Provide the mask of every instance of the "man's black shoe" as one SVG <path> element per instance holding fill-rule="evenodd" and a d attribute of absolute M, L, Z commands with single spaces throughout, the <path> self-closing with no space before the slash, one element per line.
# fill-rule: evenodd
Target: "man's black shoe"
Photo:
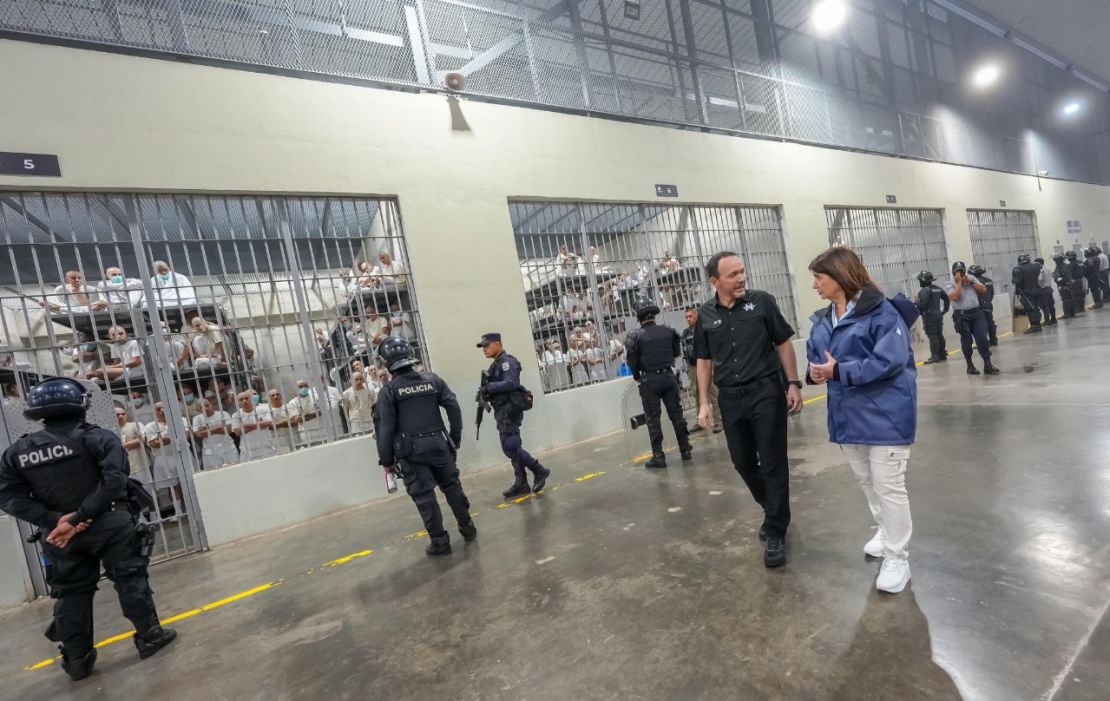
<path fill-rule="evenodd" d="M 532 492 L 539 493 L 544 489 L 547 480 L 550 475 L 550 470 L 538 463 L 533 471 L 533 481 Z"/>
<path fill-rule="evenodd" d="M 989 362 L 987 362 L 984 368 L 984 372 L 988 375 L 997 375 L 1001 373 L 999 369 Z"/>
<path fill-rule="evenodd" d="M 665 456 L 661 454 L 657 454 L 644 464 L 646 468 L 666 468 L 667 464 Z"/>
<path fill-rule="evenodd" d="M 459 527 L 459 531 L 466 542 L 473 542 L 477 537 L 477 530 L 472 519 L 468 524 Z"/>
<path fill-rule="evenodd" d="M 692 454 L 692 450 L 691 446 L 686 448 L 680 451 L 682 461 L 687 462 L 692 461 L 693 457 Z"/>
<path fill-rule="evenodd" d="M 448 536 L 446 535 L 440 537 L 431 539 L 431 543 L 427 546 L 425 551 L 428 556 L 440 556 L 450 554 L 452 551 Z"/>
<path fill-rule="evenodd" d="M 1043 328 L 1039 325 L 1035 326 L 1032 326 L 1023 331 L 1023 334 L 1041 333 Z"/>
<path fill-rule="evenodd" d="M 980 371 L 972 364 L 969 363 L 967 367 L 967 375 L 981 375 Z"/>
<path fill-rule="evenodd" d="M 769 536 L 765 544 L 764 559 L 765 568 L 775 568 L 780 567 L 786 564 L 786 560 L 785 543 L 783 538 L 777 537 Z"/>
<path fill-rule="evenodd" d="M 932 364 L 939 362 L 940 362 L 937 358 L 931 357 L 929 358 L 923 362 L 923 365 L 927 365 Z"/>
<path fill-rule="evenodd" d="M 1044 322 L 1043 326 L 1053 326 L 1058 324 L 1058 319 L 1054 318 L 1048 321 Z"/>
<path fill-rule="evenodd" d="M 509 489 L 503 492 L 503 498 L 508 499 L 523 495 L 530 494 L 532 491 L 527 483 L 514 483 Z"/>
<path fill-rule="evenodd" d="M 699 423 L 694 423 L 694 425 L 689 429 L 689 433 L 694 433 L 705 430 Z"/>
<path fill-rule="evenodd" d="M 134 637 L 134 642 L 139 653 L 140 659 L 145 659 L 153 655 L 176 639 L 177 633 L 175 630 L 164 628 L 160 625 L 155 625 L 141 635 L 137 633 Z"/>
<path fill-rule="evenodd" d="M 79 681 L 85 679 L 92 673 L 97 657 L 97 651 L 94 647 L 84 656 L 77 658 L 71 658 L 66 655 L 64 648 L 58 647 L 62 654 L 62 668 L 72 681 Z"/>

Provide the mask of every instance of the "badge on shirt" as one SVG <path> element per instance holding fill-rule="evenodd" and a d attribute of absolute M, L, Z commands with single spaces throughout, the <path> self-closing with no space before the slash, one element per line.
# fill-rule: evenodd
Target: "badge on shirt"
<path fill-rule="evenodd" d="M 504 372 L 508 372 L 510 368 L 510 364 L 506 361 L 504 362 L 503 362 L 501 367 Z"/>
<path fill-rule="evenodd" d="M 750 302 L 743 305 L 743 310 L 746 311 L 753 311 L 755 308 L 755 304 Z"/>
<path fill-rule="evenodd" d="M 712 322 L 711 326 L 714 328 L 720 327 L 722 323 L 722 319 L 717 319 Z"/>

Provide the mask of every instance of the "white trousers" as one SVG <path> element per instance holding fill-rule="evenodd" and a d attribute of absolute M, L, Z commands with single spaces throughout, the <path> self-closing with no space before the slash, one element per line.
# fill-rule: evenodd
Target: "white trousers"
<path fill-rule="evenodd" d="M 910 446 L 882 446 L 842 444 L 841 448 L 862 488 L 875 521 L 881 530 L 885 545 L 885 556 L 908 558 L 908 545 L 912 531 L 912 520 L 905 480 L 905 475 L 910 455 Z"/>

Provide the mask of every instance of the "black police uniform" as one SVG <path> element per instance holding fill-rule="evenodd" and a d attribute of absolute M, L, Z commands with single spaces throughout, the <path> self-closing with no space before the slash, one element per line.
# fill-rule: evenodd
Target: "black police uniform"
<path fill-rule="evenodd" d="M 666 461 L 663 449 L 663 433 L 661 423 L 661 403 L 666 406 L 669 418 L 673 426 L 683 460 L 691 460 L 691 448 L 688 429 L 683 415 L 677 379 L 673 371 L 674 360 L 682 354 L 679 334 L 672 327 L 657 324 L 651 319 L 642 322 L 642 328 L 631 330 L 626 339 L 626 356 L 629 367 L 638 384 L 649 434 L 653 459 L 646 464 L 650 467 L 666 467 Z"/>
<path fill-rule="evenodd" d="M 1014 266 L 1012 273 L 1012 281 L 1030 324 L 1029 332 L 1041 330 L 1041 315 L 1039 307 L 1040 295 L 1040 289 L 1039 285 L 1041 266 L 1030 261 Z"/>
<path fill-rule="evenodd" d="M 723 306 L 716 294 L 700 308 L 695 334 L 696 354 L 698 359 L 712 360 L 714 364 L 713 380 L 719 388 L 719 401 L 729 453 L 736 469 L 765 513 L 763 531 L 769 538 L 784 539 L 790 522 L 788 453 L 787 448 L 787 402 L 783 379 L 783 370 L 777 348 L 792 338 L 794 330 L 782 315 L 773 296 L 763 291 L 750 290 L 730 307 Z"/>
<path fill-rule="evenodd" d="M 1056 284 L 1060 294 L 1065 319 L 1076 317 L 1076 306 L 1073 297 L 1073 281 L 1071 267 L 1062 254 L 1058 254 L 1052 258 L 1056 264 L 1053 273 L 1053 279 Z"/>
<path fill-rule="evenodd" d="M 1099 272 L 1100 262 L 1097 255 L 1092 255 L 1094 252 L 1089 249 L 1085 252 L 1085 259 L 1083 265 L 1083 274 L 1087 281 L 1087 286 L 1092 296 L 1093 302 L 1093 308 L 1097 309 L 1103 307 L 1103 297 L 1101 288 Z"/>
<path fill-rule="evenodd" d="M 493 408 L 502 451 L 512 464 L 514 472 L 514 485 L 505 496 L 510 496 L 527 491 L 527 469 L 533 472 L 533 491 L 538 492 L 542 490 L 550 472 L 523 447 L 520 431 L 523 421 L 524 411 L 522 401 L 525 390 L 520 382 L 521 366 L 517 358 L 503 351 L 498 357 L 494 358 L 487 372 L 488 381 L 483 390 Z"/>
<path fill-rule="evenodd" d="M 1076 314 L 1081 314 L 1085 313 L 1086 285 L 1086 279 L 1083 264 L 1078 261 L 1078 254 L 1074 251 L 1069 251 L 1065 254 L 1071 278 L 1071 294 L 1073 306 Z"/>
<path fill-rule="evenodd" d="M 470 503 L 462 488 L 456 463 L 456 450 L 461 440 L 462 412 L 456 397 L 441 377 L 431 372 L 417 372 L 410 367 L 399 368 L 380 391 L 374 414 L 379 461 L 382 466 L 401 466 L 397 471 L 403 479 L 407 492 L 417 507 L 432 542 L 428 553 L 450 552 L 449 537 L 443 525 L 442 513 L 434 490 L 437 485 L 443 493 L 465 538 L 470 540 L 475 532 L 470 513 Z M 444 426 L 441 408 L 447 411 L 449 430 Z"/>
<path fill-rule="evenodd" d="M 980 296 L 980 308 L 987 323 L 988 341 L 989 346 L 998 346 L 997 326 L 994 316 L 994 308 L 993 303 L 995 295 L 995 288 L 992 279 L 984 274 L 979 274 L 973 273 L 970 268 L 968 272 L 979 279 L 986 289 L 986 293 Z"/>
<path fill-rule="evenodd" d="M 925 332 L 930 344 L 930 357 L 925 363 L 947 361 L 947 352 L 943 329 L 943 317 L 949 312 L 950 301 L 946 293 L 934 284 L 930 283 L 921 287 L 917 297 L 916 304 L 922 317 Z"/>
<path fill-rule="evenodd" d="M 56 599 L 53 622 L 45 633 L 48 639 L 61 643 L 66 671 L 71 672 L 70 665 L 90 656 L 89 671 L 96 655 L 93 649 L 93 600 L 103 564 L 104 574 L 113 582 L 123 614 L 136 628 L 135 642 L 142 657 L 152 654 L 147 643 L 173 631 L 161 630 L 147 571 L 149 557 L 137 528 L 137 507 L 128 499 L 129 464 L 120 438 L 114 433 L 79 419 L 47 422 L 46 429 L 21 437 L 5 451 L 0 462 L 0 510 L 50 533 L 64 514 L 75 513 L 71 523 L 94 520 L 87 530 L 74 536 L 64 550 L 42 541 L 43 551 L 47 558 L 46 577 L 52 599 Z"/>

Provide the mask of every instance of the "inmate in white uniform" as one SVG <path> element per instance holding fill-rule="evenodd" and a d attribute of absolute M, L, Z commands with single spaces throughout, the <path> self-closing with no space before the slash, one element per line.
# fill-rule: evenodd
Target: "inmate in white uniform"
<path fill-rule="evenodd" d="M 202 466 L 206 470 L 239 463 L 240 458 L 239 453 L 235 446 L 233 438 L 227 433 L 210 433 L 201 440 Z M 222 426 L 225 431 L 230 431 L 233 426 L 232 417 L 226 412 L 217 409 L 210 417 L 203 413 L 193 418 L 193 425 L 194 433 L 202 427 L 212 428 Z"/>
<path fill-rule="evenodd" d="M 241 456 L 244 461 L 262 458 L 277 454 L 277 446 L 274 432 L 267 428 L 258 428 L 249 432 L 244 431 L 244 425 L 273 421 L 269 404 L 259 404 L 254 410 L 248 413 L 241 409 L 236 412 L 233 418 L 233 428 L 240 433 L 240 446 Z"/>
<path fill-rule="evenodd" d="M 167 445 L 150 448 L 153 457 L 152 470 L 152 475 L 155 487 L 159 489 L 165 488 L 178 483 L 178 473 L 180 464 L 177 454 L 177 448 L 172 442 Z M 143 427 L 144 440 L 148 442 L 156 438 L 169 438 L 173 440 L 167 424 L 161 423 L 156 420 Z M 188 425 L 184 417 L 180 417 L 182 431 L 188 435 Z M 182 447 L 188 461 L 190 452 L 188 445 Z"/>

